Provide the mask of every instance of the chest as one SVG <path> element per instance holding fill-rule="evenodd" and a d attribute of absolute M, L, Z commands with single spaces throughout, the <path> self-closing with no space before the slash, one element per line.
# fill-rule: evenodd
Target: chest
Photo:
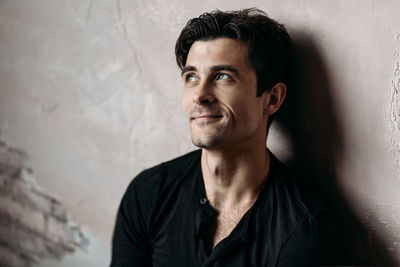
<path fill-rule="evenodd" d="M 249 206 L 245 207 L 234 207 L 230 209 L 222 211 L 219 212 L 216 218 L 215 227 L 213 238 L 212 237 L 213 242 L 212 246 L 215 247 L 218 243 L 229 235 L 237 225 L 249 208 Z"/>
<path fill-rule="evenodd" d="M 267 217 L 261 216 L 258 209 L 246 214 L 247 210 L 238 208 L 218 212 L 206 203 L 196 208 L 187 204 L 187 200 L 184 205 L 179 200 L 170 205 L 164 207 L 168 209 L 168 213 L 161 208 L 156 210 L 158 214 L 168 214 L 168 216 L 156 216 L 152 223 L 152 233 L 153 237 L 152 248 L 152 267 L 175 266 L 211 267 L 222 266 L 226 267 L 253 266 L 269 266 L 276 259 L 275 250 L 279 251 L 280 245 L 269 246 L 271 234 L 275 232 L 265 233 L 269 229 Z M 215 223 L 214 235 L 208 236 L 208 224 L 213 219 Z M 259 228 L 259 221 L 265 222 Z M 248 235 L 242 235 L 246 229 Z M 209 246 L 214 246 L 207 252 Z M 274 251 L 267 250 L 272 248 Z"/>

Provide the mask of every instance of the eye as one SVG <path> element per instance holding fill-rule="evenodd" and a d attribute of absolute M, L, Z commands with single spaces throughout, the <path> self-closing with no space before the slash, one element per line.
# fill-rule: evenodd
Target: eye
<path fill-rule="evenodd" d="M 221 73 L 216 76 L 216 80 L 230 80 L 232 79 L 230 75 L 223 73 Z"/>
<path fill-rule="evenodd" d="M 196 80 L 196 78 L 194 74 L 187 74 L 185 77 L 185 81 L 191 83 L 191 82 L 195 82 Z"/>

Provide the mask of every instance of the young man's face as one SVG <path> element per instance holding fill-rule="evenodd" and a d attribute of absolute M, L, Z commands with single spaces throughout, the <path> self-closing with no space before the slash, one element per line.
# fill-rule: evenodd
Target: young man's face
<path fill-rule="evenodd" d="M 208 148 L 228 147 L 264 139 L 266 135 L 266 125 L 268 117 L 264 111 L 267 99 L 264 94 L 260 97 L 256 97 L 257 91 L 256 73 L 248 62 L 248 46 L 240 41 L 228 38 L 220 38 L 212 40 L 194 42 L 188 54 L 186 65 L 182 72 L 184 83 L 184 88 L 182 101 L 183 109 L 189 120 L 190 124 L 193 144 L 199 147 Z"/>

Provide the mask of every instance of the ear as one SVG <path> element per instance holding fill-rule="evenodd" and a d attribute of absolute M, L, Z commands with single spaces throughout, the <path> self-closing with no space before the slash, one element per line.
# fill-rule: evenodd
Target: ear
<path fill-rule="evenodd" d="M 266 96 L 266 101 L 264 109 L 264 113 L 270 115 L 274 114 L 280 107 L 282 104 L 285 98 L 286 94 L 286 86 L 284 83 L 280 82 L 276 84 L 271 88 L 271 89 L 265 92 Z"/>

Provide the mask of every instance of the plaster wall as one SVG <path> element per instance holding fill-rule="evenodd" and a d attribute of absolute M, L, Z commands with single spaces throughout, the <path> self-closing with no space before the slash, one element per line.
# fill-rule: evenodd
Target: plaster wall
<path fill-rule="evenodd" d="M 396 0 L 375 1 L 347 0 L 327 1 L 305 0 L 281 1 L 212 1 L 118 0 L 114 1 L 92 0 L 47 1 L 43 0 L 23 1 L 0 0 L 0 138 L 10 146 L 23 150 L 28 157 L 28 163 L 41 187 L 55 196 L 62 202 L 73 220 L 89 233 L 89 251 L 79 251 L 60 260 L 40 261 L 36 266 L 96 266 L 108 264 L 110 250 L 109 246 L 116 212 L 121 196 L 130 180 L 141 170 L 194 149 L 191 144 L 188 127 L 180 106 L 182 84 L 173 53 L 176 38 L 188 19 L 214 9 L 228 10 L 256 6 L 285 25 L 294 37 L 300 39 L 307 35 L 317 47 L 331 81 L 330 97 L 342 136 L 343 148 L 335 168 L 341 191 L 361 220 L 371 232 L 383 237 L 385 251 L 400 262 L 400 96 L 400 2 Z M 275 125 L 270 134 L 269 145 L 272 151 L 282 158 L 290 157 L 292 149 L 283 129 Z"/>

